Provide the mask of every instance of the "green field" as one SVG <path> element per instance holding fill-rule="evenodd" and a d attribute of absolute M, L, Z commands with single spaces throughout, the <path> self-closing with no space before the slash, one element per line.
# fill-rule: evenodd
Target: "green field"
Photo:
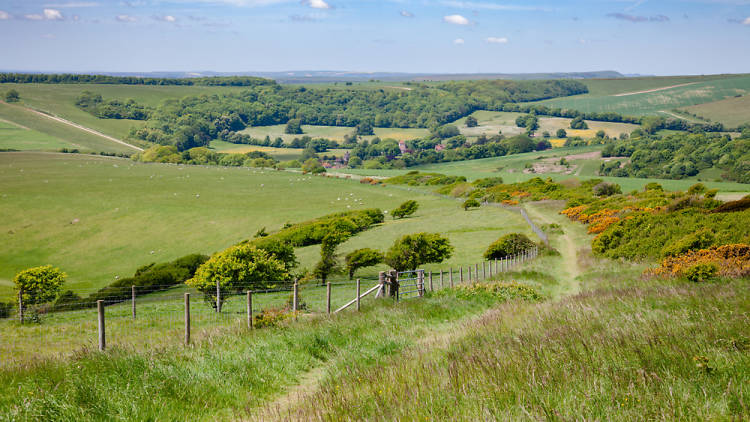
<path fill-rule="evenodd" d="M 523 113 L 484 111 L 477 111 L 471 114 L 477 119 L 478 126 L 471 128 L 465 126 L 466 117 L 459 119 L 452 123 L 458 127 L 461 133 L 469 138 L 475 138 L 483 134 L 487 136 L 497 135 L 500 131 L 504 136 L 510 136 L 525 133 L 525 129 L 516 126 L 515 119 Z M 554 139 L 557 129 L 565 129 L 568 136 L 579 136 L 586 139 L 594 137 L 597 131 L 602 130 L 610 137 L 618 137 L 623 133 L 629 134 L 640 126 L 634 124 L 586 121 L 590 129 L 584 130 L 575 130 L 570 128 L 571 119 L 539 116 L 539 129 L 535 132 L 540 135 L 547 131 Z"/>
<path fill-rule="evenodd" d="M 132 98 L 138 103 L 149 106 L 156 106 L 166 99 L 177 99 L 190 95 L 208 95 L 234 91 L 241 89 L 233 87 L 177 86 L 109 85 L 105 84 L 0 84 L 0 91 L 14 89 L 19 92 L 22 102 L 35 109 L 55 115 L 120 139 L 126 138 L 131 127 L 140 127 L 145 122 L 122 119 L 100 119 L 77 107 L 74 103 L 82 91 L 90 91 L 101 95 L 105 100 L 118 99 L 124 100 Z"/>
<path fill-rule="evenodd" d="M 734 97 L 722 100 L 686 107 L 680 109 L 709 120 L 722 123 L 730 127 L 736 127 L 740 125 L 750 123 L 750 95 L 745 95 L 738 97 Z M 692 118 L 692 116 L 686 116 L 686 118 Z"/>
<path fill-rule="evenodd" d="M 40 115 L 20 105 L 10 104 L 0 102 L 0 120 L 17 126 L 29 129 L 28 131 L 16 132 L 0 140 L 0 148 L 14 148 L 13 144 L 19 146 L 27 145 L 28 149 L 41 150 L 56 150 L 61 147 L 76 148 L 83 152 L 133 153 L 134 149 L 99 136 L 48 118 Z"/>
<path fill-rule="evenodd" d="M 491 208 L 465 213 L 455 201 L 396 188 L 371 187 L 352 180 L 306 176 L 297 173 L 257 169 L 141 164 L 122 159 L 64 154 L 2 153 L 0 157 L 1 212 L 4 217 L 0 225 L 0 238 L 4 247 L 0 253 L 0 298 L 11 295 L 12 278 L 17 271 L 34 266 L 48 264 L 56 265 L 68 273 L 70 288 L 89 289 L 101 287 L 119 277 L 131 276 L 137 267 L 153 262 L 163 262 L 191 253 L 210 254 L 251 236 L 259 229 L 278 230 L 285 223 L 302 221 L 334 212 L 374 207 L 389 210 L 408 199 L 417 199 L 421 205 L 416 217 L 394 221 L 387 217 L 386 223 L 352 238 L 338 249 L 343 253 L 362 247 L 385 249 L 401 234 L 423 231 L 446 233 L 456 247 L 456 254 L 447 264 L 475 262 L 489 243 L 507 231 L 530 231 L 517 213 Z M 311 267 L 318 258 L 319 247 L 313 246 L 297 250 L 302 267 Z"/>
<path fill-rule="evenodd" d="M 257 139 L 262 139 L 268 136 L 273 140 L 280 137 L 286 142 L 289 142 L 295 138 L 300 138 L 303 136 L 309 136 L 313 138 L 324 138 L 341 142 L 343 141 L 345 136 L 353 134 L 354 128 L 349 127 L 329 126 L 302 125 L 303 134 L 299 135 L 292 135 L 284 133 L 286 125 L 273 125 L 271 126 L 262 126 L 250 127 L 240 132 L 251 136 Z M 369 140 L 376 136 L 382 139 L 392 138 L 398 140 L 405 140 L 414 139 L 426 136 L 428 133 L 428 129 L 410 128 L 374 128 L 375 135 L 361 137 Z"/>
<path fill-rule="evenodd" d="M 596 146 L 572 148 L 556 148 L 551 150 L 491 158 L 434 164 L 412 167 L 406 170 L 382 170 L 346 169 L 338 171 L 364 176 L 389 177 L 415 170 L 426 172 L 436 172 L 449 175 L 464 176 L 471 180 L 488 177 L 501 176 L 505 182 L 509 183 L 527 180 L 534 177 L 552 178 L 559 181 L 573 178 L 586 179 L 596 178 L 619 184 L 625 192 L 639 189 L 651 182 L 659 182 L 666 190 L 685 190 L 700 179 L 705 185 L 723 192 L 750 192 L 750 185 L 731 182 L 713 182 L 717 174 L 701 179 L 701 174 L 695 177 L 682 180 L 605 177 L 596 174 L 603 159 L 594 155 L 601 147 Z M 544 164 L 543 161 L 559 161 L 564 156 L 574 166 L 571 173 L 559 172 L 525 172 L 527 165 Z"/>
<path fill-rule="evenodd" d="M 583 82 L 589 87 L 590 93 L 581 95 L 547 100 L 538 103 L 553 107 L 575 109 L 585 112 L 615 112 L 627 115 L 661 114 L 666 117 L 671 109 L 712 102 L 750 93 L 750 75 L 718 75 L 707 77 L 640 78 L 617 80 L 588 80 Z M 666 88 L 652 92 L 638 92 Z"/>
<path fill-rule="evenodd" d="M 56 150 L 62 148 L 79 148 L 81 147 L 62 140 L 8 121 L 0 120 L 0 148 L 4 149 L 23 150 Z"/>

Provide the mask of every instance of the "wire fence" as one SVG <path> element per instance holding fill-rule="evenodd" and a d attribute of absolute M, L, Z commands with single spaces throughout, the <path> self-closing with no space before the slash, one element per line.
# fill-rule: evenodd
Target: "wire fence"
<path fill-rule="evenodd" d="M 35 361 L 112 348 L 140 350 L 158 350 L 168 347 L 210 340 L 220 334 L 242 335 L 249 330 L 260 329 L 293 319 L 358 310 L 386 296 L 399 301 L 421 298 L 428 292 L 454 287 L 459 284 L 480 281 L 511 270 L 525 261 L 537 257 L 538 250 L 534 248 L 517 255 L 467 266 L 460 266 L 437 271 L 382 272 L 379 278 L 364 278 L 356 280 L 337 280 L 323 284 L 317 282 L 297 283 L 288 281 L 254 284 L 255 288 L 235 288 L 229 291 L 220 291 L 219 312 L 215 293 L 203 294 L 185 285 L 171 286 L 151 286 L 141 291 L 132 287 L 119 288 L 113 292 L 120 295 L 112 299 L 84 300 L 68 303 L 69 309 L 56 310 L 43 306 L 25 306 L 11 318 L 0 320 L 0 367 L 27 365 Z M 83 289 L 73 292 L 79 295 L 94 293 L 93 289 Z M 257 288 L 259 284 L 268 288 Z"/>

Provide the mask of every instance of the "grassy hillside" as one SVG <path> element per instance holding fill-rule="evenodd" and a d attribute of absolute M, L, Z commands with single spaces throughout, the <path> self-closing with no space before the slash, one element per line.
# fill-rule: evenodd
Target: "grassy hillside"
<path fill-rule="evenodd" d="M 573 178 L 587 179 L 596 178 L 619 184 L 625 192 L 643 188 L 647 183 L 654 182 L 660 183 L 666 190 L 685 190 L 702 177 L 713 176 L 702 180 L 705 185 L 723 192 L 750 192 L 750 185 L 730 182 L 712 182 L 719 174 L 700 174 L 695 177 L 681 180 L 604 177 L 596 175 L 603 160 L 599 155 L 600 146 L 573 148 L 560 148 L 539 152 L 535 152 L 492 158 L 434 164 L 414 167 L 404 170 L 374 170 L 358 169 L 338 170 L 352 174 L 389 177 L 415 170 L 440 173 L 448 175 L 464 176 L 471 180 L 488 177 L 501 176 L 507 183 L 522 181 L 535 177 L 551 178 L 558 181 Z M 564 157 L 570 163 L 570 167 L 556 165 Z M 536 172 L 530 172 L 529 168 L 534 168 Z"/>
<path fill-rule="evenodd" d="M 585 81 L 590 90 L 589 94 L 546 100 L 539 103 L 552 107 L 569 108 L 587 112 L 616 112 L 627 115 L 661 114 L 666 117 L 665 112 L 677 108 L 712 102 L 750 93 L 750 75 L 729 75 L 699 78 L 687 77 L 589 81 Z M 650 93 L 640 91 L 656 90 Z"/>
<path fill-rule="evenodd" d="M 156 106 L 166 99 L 173 98 L 180 98 L 190 95 L 213 94 L 234 91 L 242 88 L 225 87 L 181 86 L 108 85 L 104 84 L 14 84 L 9 83 L 0 85 L 0 91 L 14 89 L 19 92 L 22 101 L 29 106 L 42 111 L 50 113 L 117 138 L 124 138 L 128 133 L 131 127 L 139 127 L 143 125 L 142 121 L 110 119 L 99 119 L 75 106 L 76 98 L 84 91 L 90 91 L 101 95 L 106 99 L 134 99 L 138 103 L 150 106 Z"/>
<path fill-rule="evenodd" d="M 4 120 L 0 120 L 0 148 L 4 149 L 23 150 L 56 150 L 62 148 L 81 148 L 81 147 L 43 133 L 35 130 L 30 129 L 24 126 Z"/>
<path fill-rule="evenodd" d="M 0 119 L 8 123 L 28 129 L 28 131 L 16 132 L 0 140 L 0 148 L 16 148 L 12 145 L 25 147 L 16 149 L 51 150 L 57 150 L 61 147 L 76 148 L 83 152 L 133 153 L 133 149 L 102 137 L 45 117 L 26 108 L 21 105 L 14 104 L 0 103 Z"/>
<path fill-rule="evenodd" d="M 62 154 L 4 153 L 0 157 L 1 212 L 4 217 L 0 225 L 0 239 L 5 247 L 0 250 L 0 298 L 11 294 L 12 276 L 21 269 L 49 263 L 58 266 L 68 273 L 70 288 L 99 288 L 119 277 L 131 276 L 137 267 L 153 262 L 163 262 L 191 253 L 212 253 L 253 235 L 259 229 L 277 230 L 287 222 L 297 222 L 338 211 L 378 207 L 388 211 L 407 199 L 417 199 L 422 206 L 414 218 L 394 221 L 388 218 L 385 224 L 353 238 L 339 248 L 342 253 L 364 246 L 385 249 L 400 235 L 420 231 L 445 232 L 458 249 L 451 263 L 473 262 L 503 232 L 529 230 L 518 214 L 498 209 L 485 209 L 471 212 L 472 219 L 462 218 L 467 214 L 453 201 L 394 188 L 375 187 L 352 181 L 260 169 L 137 164 L 123 159 Z M 318 258 L 319 248 L 314 246 L 297 250 L 303 267 L 311 267 Z"/>
<path fill-rule="evenodd" d="M 687 111 L 687 112 L 715 122 L 720 122 L 730 127 L 735 127 L 746 123 L 750 123 L 750 95 L 743 95 L 738 97 L 734 97 L 722 100 L 681 108 L 680 111 Z M 688 114 L 686 118 L 694 118 Z"/>

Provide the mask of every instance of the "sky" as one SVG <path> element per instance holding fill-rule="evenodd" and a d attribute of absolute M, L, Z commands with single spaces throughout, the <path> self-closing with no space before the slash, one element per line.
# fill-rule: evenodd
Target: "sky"
<path fill-rule="evenodd" d="M 0 69 L 22 71 L 97 72 L 206 71 L 229 72 L 312 70 L 341 70 L 363 72 L 458 73 L 512 73 L 614 70 L 627 74 L 671 75 L 675 74 L 750 73 L 750 0 L 589 0 L 557 1 L 517 0 L 511 1 L 397 0 L 0 0 Z"/>

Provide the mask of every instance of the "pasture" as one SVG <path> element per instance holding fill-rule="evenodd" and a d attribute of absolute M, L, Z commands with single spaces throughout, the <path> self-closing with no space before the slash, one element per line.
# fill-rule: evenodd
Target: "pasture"
<path fill-rule="evenodd" d="M 346 135 L 351 135 L 355 132 L 353 127 L 308 125 L 302 125 L 303 134 L 288 134 L 284 133 L 286 125 L 274 125 L 270 126 L 263 126 L 249 127 L 240 132 L 251 136 L 257 139 L 264 139 L 267 135 L 272 141 L 280 137 L 287 143 L 296 138 L 300 138 L 304 136 L 309 136 L 312 138 L 323 138 L 343 142 Z M 363 139 L 371 139 L 376 136 L 385 139 L 406 140 L 419 138 L 428 135 L 428 129 L 412 128 L 374 128 L 375 136 L 362 136 Z"/>
<path fill-rule="evenodd" d="M 741 96 L 682 108 L 677 111 L 686 111 L 690 113 L 715 122 L 720 122 L 729 127 L 736 127 L 740 125 L 750 123 L 750 95 L 746 94 Z M 691 116 L 686 116 L 686 118 L 695 119 Z"/>
<path fill-rule="evenodd" d="M 465 176 L 469 181 L 481 178 L 501 176 L 505 182 L 510 183 L 527 180 L 534 177 L 551 178 L 558 181 L 575 178 L 580 179 L 589 179 L 596 178 L 619 184 L 624 192 L 641 189 L 650 182 L 660 183 L 666 190 L 685 190 L 700 180 L 710 188 L 715 188 L 723 192 L 750 192 L 750 185 L 731 182 L 714 182 L 715 176 L 701 179 L 701 175 L 683 180 L 629 178 L 597 176 L 597 172 L 603 160 L 598 153 L 602 146 L 589 146 L 587 147 L 563 148 L 475 160 L 441 163 L 412 167 L 406 170 L 383 170 L 347 169 L 338 171 L 363 176 L 386 177 L 396 176 L 414 170 L 425 172 L 435 172 L 448 175 Z M 572 172 L 556 171 L 550 166 L 544 166 L 552 171 L 538 172 L 529 172 L 528 168 L 540 163 L 558 162 L 563 156 L 571 164 Z"/>
<path fill-rule="evenodd" d="M 387 249 L 399 235 L 421 231 L 440 232 L 448 236 L 456 248 L 456 253 L 446 265 L 464 264 L 477 260 L 486 247 L 503 233 L 515 231 L 531 232 L 519 214 L 489 207 L 467 213 L 460 208 L 460 203 L 426 194 L 393 187 L 370 186 L 356 181 L 265 169 L 209 167 L 135 163 L 125 159 L 69 154 L 1 153 L 0 158 L 0 212 L 4 217 L 0 225 L 0 240 L 4 246 L 0 252 L 0 299 L 12 296 L 12 278 L 20 269 L 52 263 L 69 274 L 68 288 L 97 289 L 121 277 L 131 276 L 139 266 L 154 262 L 165 262 L 190 253 L 210 254 L 252 236 L 263 227 L 270 231 L 279 230 L 286 222 L 299 222 L 334 212 L 368 208 L 392 209 L 407 199 L 417 199 L 421 208 L 414 217 L 395 221 L 388 216 L 385 223 L 354 237 L 339 247 L 340 254 L 362 247 Z M 318 260 L 319 246 L 297 249 L 302 268 L 309 268 Z"/>
<path fill-rule="evenodd" d="M 452 123 L 458 127 L 461 133 L 469 138 L 475 138 L 483 134 L 489 137 L 501 132 L 505 137 L 525 133 L 525 129 L 516 126 L 515 119 L 524 113 L 484 111 L 477 111 L 471 114 L 477 119 L 478 126 L 470 128 L 465 125 L 466 118 L 459 119 Z M 585 130 L 577 130 L 569 128 L 572 119 L 566 118 L 539 116 L 539 128 L 536 132 L 538 136 L 547 131 L 554 138 L 557 129 L 565 129 L 568 136 L 579 136 L 586 139 L 593 138 L 598 131 L 603 130 L 610 137 L 618 137 L 623 133 L 629 134 L 640 126 L 631 124 L 590 121 L 586 121 L 590 129 Z"/>
<path fill-rule="evenodd" d="M 537 103 L 551 107 L 573 109 L 585 112 L 613 112 L 636 116 L 654 114 L 660 114 L 664 117 L 671 117 L 664 113 L 674 109 L 712 102 L 750 93 L 750 75 L 720 75 L 698 78 L 689 77 L 651 78 L 642 78 L 619 80 L 594 80 L 584 81 L 591 91 L 587 94 L 546 100 Z"/>

